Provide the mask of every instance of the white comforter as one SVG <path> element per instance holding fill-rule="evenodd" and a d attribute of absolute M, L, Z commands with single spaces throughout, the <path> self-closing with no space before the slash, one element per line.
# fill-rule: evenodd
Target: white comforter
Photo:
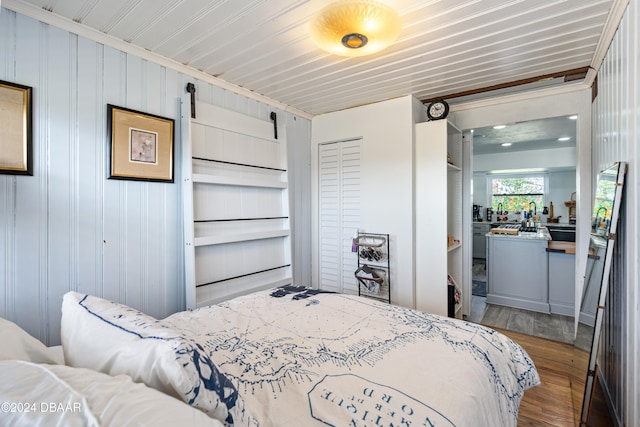
<path fill-rule="evenodd" d="M 516 426 L 519 403 L 525 390 L 540 383 L 536 369 L 524 350 L 504 335 L 479 325 L 419 312 L 354 296 L 319 292 L 302 288 L 287 287 L 238 298 L 218 305 L 175 314 L 163 320 L 197 340 L 220 370 L 230 379 L 252 414 L 254 425 L 301 426 L 326 425 L 341 426 Z"/>

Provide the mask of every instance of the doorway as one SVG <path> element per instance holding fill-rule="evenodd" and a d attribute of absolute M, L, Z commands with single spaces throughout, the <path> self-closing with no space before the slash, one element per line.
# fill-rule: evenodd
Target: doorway
<path fill-rule="evenodd" d="M 516 307 L 495 307 L 486 304 L 486 294 L 491 291 L 491 284 L 487 282 L 486 257 L 487 234 L 494 228 L 506 223 L 516 227 L 528 216 L 537 226 L 545 229 L 561 224 L 568 232 L 562 237 L 575 243 L 576 216 L 575 203 L 577 172 L 576 165 L 577 115 L 564 115 L 556 117 L 481 127 L 470 132 L 473 171 L 471 193 L 473 208 L 473 244 L 471 269 L 472 287 L 472 299 L 469 320 L 480 323 L 564 342 L 572 342 L 573 336 L 574 290 L 576 263 L 574 255 L 563 255 L 562 263 L 550 263 L 549 278 L 553 279 L 560 273 L 566 288 L 562 298 L 557 297 L 558 292 L 548 295 L 545 302 L 551 316 L 544 317 L 539 313 L 529 313 Z M 573 208 L 567 209 L 573 199 Z"/>

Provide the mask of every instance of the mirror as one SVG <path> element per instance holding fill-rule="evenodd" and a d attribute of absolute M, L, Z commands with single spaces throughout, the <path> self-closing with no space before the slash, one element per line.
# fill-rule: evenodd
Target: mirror
<path fill-rule="evenodd" d="M 577 346 L 582 334 L 581 330 L 587 330 L 591 337 L 589 359 L 581 412 L 580 425 L 586 425 L 588 418 L 597 372 L 597 357 L 601 330 L 611 267 L 612 258 L 624 180 L 627 167 L 625 162 L 619 162 L 600 172 L 597 181 L 591 226 L 589 249 L 584 279 L 584 286 L 579 319 L 579 332 L 576 341 Z"/>

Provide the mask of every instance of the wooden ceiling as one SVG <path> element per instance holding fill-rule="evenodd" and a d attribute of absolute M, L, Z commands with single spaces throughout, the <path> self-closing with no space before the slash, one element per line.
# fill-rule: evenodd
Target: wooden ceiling
<path fill-rule="evenodd" d="M 4 0 L 1 6 L 53 23 L 63 22 L 83 36 L 122 42 L 163 58 L 172 63 L 210 75 L 214 80 L 231 84 L 276 101 L 309 116 L 411 94 L 422 100 L 458 94 L 469 94 L 488 87 L 501 87 L 515 81 L 538 81 L 540 76 L 574 76 L 560 81 L 584 78 L 585 72 L 575 77 L 575 70 L 587 70 L 593 64 L 615 0 L 385 0 L 400 13 L 403 29 L 396 43 L 382 52 L 368 57 L 348 58 L 333 56 L 317 48 L 308 35 L 308 24 L 312 16 L 332 1 L 322 0 Z"/>

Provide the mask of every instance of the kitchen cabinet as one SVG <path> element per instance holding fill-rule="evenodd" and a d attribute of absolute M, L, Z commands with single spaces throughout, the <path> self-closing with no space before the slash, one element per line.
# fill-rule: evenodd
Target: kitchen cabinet
<path fill-rule="evenodd" d="M 556 251 L 548 248 L 549 304 L 551 313 L 559 314 L 569 316 L 574 316 L 575 298 L 575 253 L 568 253 L 565 251 Z"/>
<path fill-rule="evenodd" d="M 491 224 L 487 223 L 473 223 L 473 258 L 486 259 L 486 234 L 491 230 Z"/>
<path fill-rule="evenodd" d="M 464 289 L 462 269 L 463 262 L 462 239 L 462 132 L 446 119 L 415 124 L 415 199 L 416 225 L 415 229 L 416 277 L 416 309 L 437 314 L 447 316 L 449 294 L 448 275 L 452 278 L 460 290 Z M 464 294 L 455 308 L 455 317 L 462 318 L 462 301 Z"/>
<path fill-rule="evenodd" d="M 548 278 L 548 257 L 547 253 L 548 237 L 531 237 L 493 235 L 488 237 L 487 254 L 487 303 L 502 305 L 535 311 L 549 313 Z"/>
<path fill-rule="evenodd" d="M 580 322 L 592 326 L 595 324 L 595 317 L 597 309 L 600 292 L 601 280 L 592 280 L 592 278 L 599 278 L 603 276 L 604 262 L 601 261 L 605 258 L 607 247 L 607 239 L 591 233 L 589 250 L 585 272 L 584 282 L 583 297 L 580 314 Z"/>

